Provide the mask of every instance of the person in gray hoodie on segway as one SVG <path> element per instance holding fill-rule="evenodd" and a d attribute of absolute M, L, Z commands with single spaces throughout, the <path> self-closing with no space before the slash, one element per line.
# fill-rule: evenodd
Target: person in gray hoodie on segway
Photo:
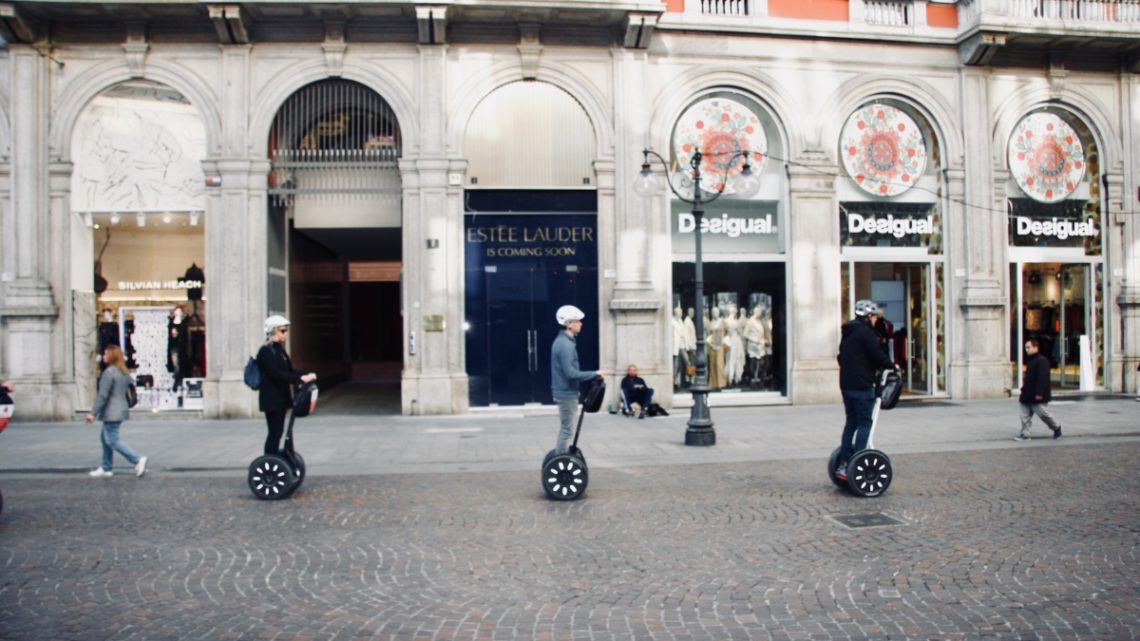
<path fill-rule="evenodd" d="M 842 325 L 838 359 L 840 372 L 840 384 L 846 415 L 835 476 L 843 481 L 847 478 L 847 463 L 855 453 L 866 448 L 872 424 L 872 416 L 876 395 L 875 384 L 877 371 L 885 369 L 895 369 L 895 365 L 884 352 L 880 346 L 874 325 L 881 321 L 882 311 L 878 304 L 870 300 L 858 300 L 855 305 L 855 318 Z"/>
<path fill-rule="evenodd" d="M 580 309 L 572 305 L 565 305 L 556 310 L 556 320 L 563 329 L 557 335 L 552 345 L 551 358 L 551 386 L 552 396 L 559 409 L 560 427 L 555 448 L 557 454 L 565 454 L 569 449 L 574 433 L 574 417 L 578 409 L 579 387 L 581 382 L 595 378 L 603 378 L 603 372 L 586 372 L 579 370 L 579 361 L 576 342 L 576 337 L 581 331 L 584 314 Z"/>

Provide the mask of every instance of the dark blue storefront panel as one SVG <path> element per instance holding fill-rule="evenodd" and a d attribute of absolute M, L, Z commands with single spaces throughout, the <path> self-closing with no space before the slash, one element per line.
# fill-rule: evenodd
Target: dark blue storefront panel
<path fill-rule="evenodd" d="M 549 211 L 514 213 L 470 213 L 465 216 L 466 262 L 467 370 L 470 380 L 470 402 L 474 406 L 550 403 L 550 347 L 559 329 L 554 317 L 557 308 L 566 304 L 577 305 L 588 316 L 578 342 L 582 369 L 598 368 L 597 265 L 596 214 L 592 212 Z M 542 206 L 542 198 L 527 206 Z"/>

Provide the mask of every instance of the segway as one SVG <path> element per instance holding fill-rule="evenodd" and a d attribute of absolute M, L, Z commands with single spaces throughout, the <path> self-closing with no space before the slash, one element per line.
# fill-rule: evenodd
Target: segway
<path fill-rule="evenodd" d="M 255 459 L 249 466 L 247 478 L 248 484 L 255 497 L 260 500 L 280 500 L 288 497 L 301 486 L 305 477 L 306 469 L 303 457 L 294 449 L 293 436 L 294 420 L 299 417 L 305 417 L 314 412 L 319 393 L 315 382 L 302 384 L 295 396 L 284 438 L 284 444 L 277 454 L 262 455 Z"/>
<path fill-rule="evenodd" d="M 573 442 L 568 451 L 559 455 L 553 448 L 544 458 L 541 470 L 541 484 L 548 498 L 560 501 L 574 500 L 582 497 L 588 485 L 589 472 L 585 457 L 577 445 L 585 413 L 596 413 L 601 406 L 605 392 L 605 383 L 603 379 L 593 379 L 579 396 L 582 405 Z"/>
<path fill-rule="evenodd" d="M 874 497 L 883 494 L 889 487 L 893 478 L 893 471 L 890 459 L 884 452 L 873 449 L 873 436 L 881 410 L 890 410 L 897 404 L 902 386 L 901 378 L 896 370 L 884 370 L 877 386 L 877 395 L 872 414 L 872 421 L 867 443 L 867 448 L 856 453 L 848 462 L 846 468 L 846 480 L 839 478 L 835 472 L 839 461 L 840 449 L 836 448 L 832 453 L 828 462 L 828 476 L 836 486 L 850 491 L 860 497 Z"/>
<path fill-rule="evenodd" d="M 0 388 L 0 433 L 7 427 L 14 412 L 14 403 L 5 389 Z M 3 509 L 3 496 L 0 492 L 0 513 Z"/>

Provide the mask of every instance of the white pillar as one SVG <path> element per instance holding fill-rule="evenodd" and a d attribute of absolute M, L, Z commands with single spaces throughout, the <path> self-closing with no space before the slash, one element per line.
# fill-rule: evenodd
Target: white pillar
<path fill-rule="evenodd" d="M 789 394 L 795 404 L 833 402 L 840 400 L 837 357 L 842 319 L 840 296 L 840 247 L 836 185 L 838 167 L 821 151 L 808 151 L 790 167 L 790 204 L 788 218 L 788 264 L 789 274 L 787 332 L 791 342 L 790 361 L 792 365 Z"/>

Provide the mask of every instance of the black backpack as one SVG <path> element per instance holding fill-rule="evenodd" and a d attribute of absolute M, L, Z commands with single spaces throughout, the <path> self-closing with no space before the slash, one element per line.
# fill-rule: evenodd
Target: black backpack
<path fill-rule="evenodd" d="M 261 383 L 261 373 L 257 361 L 254 357 L 250 357 L 245 366 L 243 375 L 245 384 L 252 390 L 258 390 Z"/>

